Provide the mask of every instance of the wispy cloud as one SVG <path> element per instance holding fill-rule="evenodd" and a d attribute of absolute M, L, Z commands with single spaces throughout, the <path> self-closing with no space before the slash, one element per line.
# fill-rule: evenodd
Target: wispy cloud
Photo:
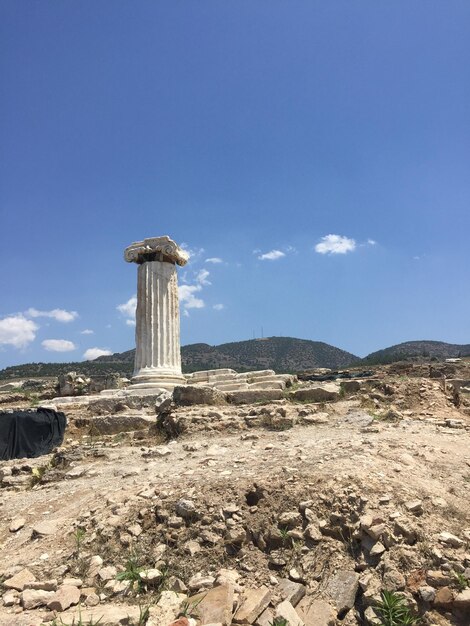
<path fill-rule="evenodd" d="M 323 237 L 315 247 L 315 252 L 322 254 L 345 254 L 349 252 L 353 252 L 356 248 L 356 242 L 354 239 L 334 234 L 330 234 Z"/>
<path fill-rule="evenodd" d="M 93 360 L 101 356 L 107 356 L 112 354 L 112 351 L 105 349 L 94 347 L 95 348 L 91 348 L 87 349 L 83 355 L 84 360 Z"/>
<path fill-rule="evenodd" d="M 224 309 L 225 309 L 225 305 L 221 303 L 220 303 L 213 305 L 213 309 L 218 310 L 216 311 L 220 311 Z"/>
<path fill-rule="evenodd" d="M 179 285 L 179 297 L 180 303 L 185 311 L 186 313 L 188 309 L 196 308 L 197 309 L 204 308 L 205 304 L 203 300 L 195 296 L 194 294 L 199 292 L 202 290 L 202 286 L 199 284 L 194 285 Z"/>
<path fill-rule="evenodd" d="M 223 263 L 223 259 L 222 259 L 218 257 L 211 257 L 206 259 L 205 258 L 205 263 L 218 264 L 219 264 Z"/>
<path fill-rule="evenodd" d="M 16 348 L 24 348 L 34 341 L 38 327 L 36 323 L 31 320 L 26 319 L 23 315 L 19 314 L 17 315 L 13 315 L 0 319 L 0 345 L 10 345 Z"/>
<path fill-rule="evenodd" d="M 126 325 L 135 326 L 135 315 L 137 304 L 137 298 L 134 294 L 128 301 L 124 303 L 117 306 L 116 309 L 124 316 Z"/>
<path fill-rule="evenodd" d="M 269 252 L 258 255 L 257 259 L 262 260 L 271 260 L 269 261 L 277 260 L 281 258 L 286 256 L 286 253 L 276 249 L 274 249 L 270 251 Z"/>
<path fill-rule="evenodd" d="M 44 311 L 38 310 L 34 308 L 30 308 L 24 313 L 28 317 L 37 318 L 42 317 L 51 318 L 63 323 L 68 323 L 73 321 L 78 318 L 78 313 L 75 311 L 69 311 L 62 309 L 57 308 L 49 311 Z"/>
<path fill-rule="evenodd" d="M 82 331 L 81 330 L 81 334 L 86 335 L 90 335 L 94 334 L 94 331 L 90 329 L 86 329 Z"/>
<path fill-rule="evenodd" d="M 76 345 L 72 341 L 61 339 L 48 339 L 41 342 L 41 344 L 45 350 L 53 352 L 67 352 L 72 351 L 77 349 Z"/>

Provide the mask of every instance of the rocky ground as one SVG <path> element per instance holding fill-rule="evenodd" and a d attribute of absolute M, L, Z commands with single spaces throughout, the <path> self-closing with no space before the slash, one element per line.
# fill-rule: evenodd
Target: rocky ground
<path fill-rule="evenodd" d="M 465 383 L 470 374 L 464 367 L 453 375 L 458 384 L 427 375 L 427 370 L 397 372 L 383 367 L 370 380 L 295 384 L 280 400 L 234 405 L 216 396 L 217 405 L 166 403 L 157 420 L 154 405 L 137 408 L 122 406 L 113 415 L 71 402 L 66 411 L 69 423 L 63 447 L 41 458 L 0 462 L 0 521 L 2 601 L 0 625 L 78 624 L 167 626 L 251 624 L 300 626 L 411 625 L 470 625 L 470 408 Z M 31 399 L 18 392 L 3 395 L 3 408 L 27 406 Z"/>

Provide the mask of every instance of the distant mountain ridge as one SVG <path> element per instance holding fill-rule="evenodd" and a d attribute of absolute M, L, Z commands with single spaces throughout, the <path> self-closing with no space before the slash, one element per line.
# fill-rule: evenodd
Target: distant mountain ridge
<path fill-rule="evenodd" d="M 429 340 L 404 342 L 372 353 L 363 359 L 326 343 L 287 337 L 272 337 L 264 339 L 257 339 L 211 346 L 204 343 L 193 344 L 181 347 L 183 371 L 188 372 L 206 369 L 229 368 L 239 371 L 245 371 L 257 369 L 274 369 L 277 373 L 301 371 L 319 367 L 339 369 L 351 366 L 387 364 L 403 360 L 421 360 L 435 357 L 441 360 L 453 357 L 470 357 L 470 344 L 461 345 Z M 89 361 L 62 363 L 32 363 L 10 367 L 0 370 L 0 380 L 54 376 L 71 371 L 75 371 L 85 375 L 102 375 L 112 372 L 117 372 L 126 377 L 132 376 L 135 349 Z"/>
<path fill-rule="evenodd" d="M 427 359 L 434 357 L 440 359 L 470 356 L 470 344 L 451 344 L 439 341 L 423 340 L 418 341 L 411 341 L 398 344 L 389 347 L 372 353 L 367 356 L 361 361 L 366 364 L 385 364 L 403 360 L 416 359 L 420 358 Z"/>
<path fill-rule="evenodd" d="M 286 337 L 272 337 L 270 338 L 228 343 L 216 346 L 200 343 L 183 346 L 181 350 L 183 371 L 188 372 L 206 369 L 229 368 L 239 371 L 245 371 L 257 369 L 273 369 L 279 373 L 296 371 L 318 367 L 341 368 L 360 363 L 359 357 L 326 343 Z M 72 370 L 87 375 L 97 375 L 112 372 L 119 372 L 127 377 L 132 374 L 135 350 L 130 350 L 125 352 L 99 357 L 93 361 L 64 363 L 34 363 L 10 367 L 0 371 L 0 379 L 46 376 L 55 376 Z"/>
<path fill-rule="evenodd" d="M 223 344 L 216 346 L 200 343 L 183 346 L 181 351 L 182 357 L 183 370 L 187 372 L 206 369 L 229 368 L 241 371 L 260 369 L 273 369 L 277 372 L 293 372 L 304 369 L 318 367 L 341 368 L 360 362 L 360 358 L 350 353 L 325 343 L 288 337 L 271 337 L 264 339 L 257 339 Z M 131 350 L 121 354 L 99 357 L 95 362 L 106 362 L 111 363 L 117 360 L 133 362 L 135 351 Z"/>

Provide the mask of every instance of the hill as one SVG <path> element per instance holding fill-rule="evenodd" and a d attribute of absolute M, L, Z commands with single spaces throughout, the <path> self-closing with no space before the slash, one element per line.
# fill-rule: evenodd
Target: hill
<path fill-rule="evenodd" d="M 273 369 L 278 373 L 291 372 L 318 367 L 340 368 L 359 363 L 359 357 L 323 342 L 284 337 L 273 337 L 264 339 L 258 339 L 212 346 L 202 343 L 182 346 L 182 357 L 183 371 L 188 372 L 205 369 L 230 368 L 240 371 L 246 371 L 254 369 Z M 125 352 L 101 357 L 93 361 L 66 363 L 34 363 L 10 367 L 0 371 L 0 379 L 4 379 L 45 376 L 55 376 L 72 370 L 88 375 L 98 375 L 116 371 L 128 377 L 132 374 L 135 350 L 130 350 Z"/>
<path fill-rule="evenodd" d="M 360 361 L 359 357 L 328 344 L 321 342 L 285 337 L 273 337 L 264 339 L 259 339 L 228 343 L 214 346 L 202 343 L 188 345 L 182 347 L 182 355 L 183 371 L 190 372 L 198 370 L 221 368 L 230 368 L 240 371 L 246 371 L 256 369 L 273 369 L 277 372 L 293 372 L 314 367 L 328 367 L 333 368 L 344 367 Z M 111 364 L 119 361 L 134 362 L 134 349 L 128 352 L 98 358 L 95 362 L 106 362 Z"/>
<path fill-rule="evenodd" d="M 410 341 L 399 344 L 371 353 L 363 359 L 363 363 L 368 364 L 385 364 L 403 360 L 429 359 L 434 357 L 440 360 L 447 358 L 470 356 L 470 344 L 463 345 L 446 343 L 437 341 L 422 340 L 420 341 Z"/>

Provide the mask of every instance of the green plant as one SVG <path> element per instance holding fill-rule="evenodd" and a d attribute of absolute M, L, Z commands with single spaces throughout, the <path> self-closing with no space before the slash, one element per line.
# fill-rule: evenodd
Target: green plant
<path fill-rule="evenodd" d="M 279 530 L 280 535 L 283 543 L 284 544 L 288 542 L 290 538 L 289 534 L 289 530 L 288 527 L 280 527 Z"/>
<path fill-rule="evenodd" d="M 384 590 L 381 594 L 382 599 L 376 606 L 376 611 L 379 615 L 383 626 L 413 626 L 418 623 L 418 619 L 412 615 L 408 607 L 404 598 L 395 593 Z"/>
<path fill-rule="evenodd" d="M 73 537 L 75 541 L 76 550 L 77 554 L 77 558 L 81 557 L 80 556 L 80 551 L 82 543 L 85 537 L 86 533 L 85 529 L 78 527 L 73 534 Z"/>
<path fill-rule="evenodd" d="M 149 605 L 145 606 L 143 606 L 139 604 L 139 617 L 138 621 L 137 626 L 145 626 L 150 615 L 149 610 L 150 606 Z"/>
<path fill-rule="evenodd" d="M 31 488 L 40 483 L 42 479 L 48 468 L 48 465 L 43 465 L 32 469 L 30 481 L 30 486 Z"/>
<path fill-rule="evenodd" d="M 453 572 L 453 575 L 455 580 L 455 584 L 457 588 L 459 591 L 463 591 L 469 586 L 469 582 L 467 578 L 462 574 L 457 572 Z"/>
<path fill-rule="evenodd" d="M 126 562 L 125 569 L 117 574 L 116 579 L 119 581 L 129 581 L 131 590 L 136 583 L 138 591 L 141 591 L 142 587 L 142 580 L 140 576 L 141 572 L 144 571 L 144 567 L 141 566 L 139 558 L 135 554 L 131 554 L 128 558 Z"/>
<path fill-rule="evenodd" d="M 190 599 L 186 600 L 182 603 L 178 617 L 184 617 L 188 618 L 192 616 L 198 617 L 198 613 L 197 608 L 205 597 L 206 593 L 198 599 L 191 601 Z"/>
<path fill-rule="evenodd" d="M 269 623 L 270 625 L 271 626 L 289 626 L 289 621 L 284 618 L 280 617 L 276 617 L 273 621 Z"/>
<path fill-rule="evenodd" d="M 77 622 L 75 617 L 74 617 L 71 624 L 67 622 L 71 626 L 99 626 L 102 620 L 101 616 L 96 622 L 92 616 L 89 621 L 85 621 L 82 617 L 80 605 L 78 609 L 79 613 L 78 620 Z M 56 617 L 51 623 L 51 626 L 66 626 L 61 617 L 59 622 Z"/>

